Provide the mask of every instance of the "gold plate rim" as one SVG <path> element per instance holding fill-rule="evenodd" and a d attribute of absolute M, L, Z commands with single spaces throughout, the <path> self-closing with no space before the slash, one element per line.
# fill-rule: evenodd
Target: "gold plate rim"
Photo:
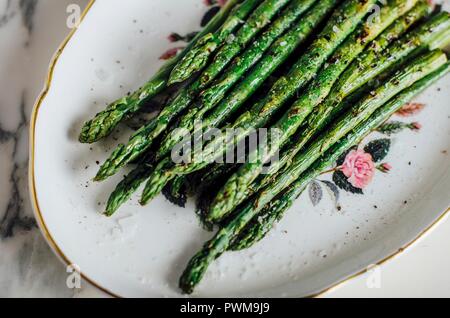
<path fill-rule="evenodd" d="M 35 132 L 38 113 L 42 104 L 50 89 L 55 67 L 62 53 L 84 19 L 96 1 L 97 0 L 90 0 L 83 12 L 80 18 L 80 22 L 76 28 L 72 29 L 68 36 L 64 39 L 55 53 L 52 59 L 48 69 L 45 85 L 34 105 L 31 116 L 29 136 L 30 136 L 29 163 L 29 172 L 28 176 L 31 201 L 35 216 L 42 234 L 54 252 L 63 262 L 67 266 L 74 264 L 62 251 L 51 234 L 46 224 L 40 209 L 37 193 L 35 179 Z M 450 207 L 443 211 L 440 216 L 425 229 L 418 234 L 418 236 L 402 247 L 396 252 L 388 256 L 375 264 L 376 266 L 380 266 L 400 255 L 407 249 L 411 247 L 421 239 L 425 234 L 429 233 L 443 221 L 450 211 Z M 329 287 L 326 288 L 319 292 L 304 298 L 317 298 L 338 288 L 352 280 L 366 273 L 368 269 L 363 270 L 343 279 Z M 92 279 L 85 275 L 81 270 L 80 274 L 83 279 L 103 292 L 115 298 L 122 298 L 120 296 L 103 287 Z"/>
<path fill-rule="evenodd" d="M 50 233 L 42 214 L 37 196 L 35 177 L 35 135 L 36 123 L 40 107 L 42 104 L 50 89 L 54 71 L 55 68 L 60 56 L 78 29 L 78 28 L 96 1 L 97 0 L 90 0 L 80 17 L 80 20 L 77 26 L 73 28 L 59 46 L 53 56 L 48 69 L 45 83 L 43 88 L 33 107 L 30 122 L 29 135 L 30 139 L 29 150 L 29 171 L 28 175 L 29 181 L 29 189 L 32 206 L 36 218 L 41 232 L 49 245 L 61 261 L 67 266 L 74 264 L 62 251 Z M 81 272 L 80 273 L 81 277 L 86 281 L 108 295 L 117 298 L 121 297 L 102 286 Z"/>

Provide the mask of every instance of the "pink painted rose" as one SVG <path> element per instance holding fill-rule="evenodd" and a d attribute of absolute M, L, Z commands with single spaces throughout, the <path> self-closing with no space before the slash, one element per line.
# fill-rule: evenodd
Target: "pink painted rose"
<path fill-rule="evenodd" d="M 371 155 L 367 153 L 362 150 L 352 150 L 347 156 L 344 163 L 341 168 L 342 171 L 347 178 L 350 183 L 355 187 L 361 189 L 365 188 L 372 180 L 375 173 L 376 168 Z"/>

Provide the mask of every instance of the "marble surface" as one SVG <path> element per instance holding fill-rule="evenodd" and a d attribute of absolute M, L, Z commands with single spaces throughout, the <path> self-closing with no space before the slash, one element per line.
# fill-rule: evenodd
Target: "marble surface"
<path fill-rule="evenodd" d="M 89 0 L 0 0 L 0 94 L 0 297 L 104 297 L 107 296 L 83 281 L 80 289 L 68 288 L 67 281 L 70 274 L 48 247 L 37 227 L 29 201 L 27 180 L 28 166 L 28 130 L 31 111 L 35 100 L 39 94 L 44 83 L 49 62 L 54 51 L 70 30 L 67 24 L 69 5 L 79 5 L 82 9 Z M 422 240 L 411 250 L 380 268 L 375 274 L 380 284 L 368 284 L 373 278 L 373 273 L 366 274 L 327 294 L 327 297 L 365 296 L 369 297 L 388 296 L 393 297 L 408 296 L 413 297 L 442 296 L 450 296 L 450 256 L 448 252 L 450 245 L 450 222 L 445 220 L 435 232 Z"/>
<path fill-rule="evenodd" d="M 82 8 L 87 4 L 87 0 L 0 0 L 0 42 L 2 46 L 0 53 L 0 203 L 0 297 L 70 297 L 95 294 L 102 295 L 93 288 L 82 284 L 82 289 L 69 289 L 66 283 L 68 276 L 66 269 L 51 251 L 36 225 L 29 200 L 27 180 L 28 166 L 28 132 L 30 115 L 35 100 L 43 87 L 49 62 L 55 50 L 70 30 L 66 22 L 69 16 L 67 9 L 69 4 L 77 4 Z"/>

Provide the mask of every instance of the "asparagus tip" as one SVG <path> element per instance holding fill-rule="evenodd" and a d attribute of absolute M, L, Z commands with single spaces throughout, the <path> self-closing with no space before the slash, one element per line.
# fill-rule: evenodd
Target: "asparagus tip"
<path fill-rule="evenodd" d="M 163 190 L 162 192 L 166 199 L 171 203 L 179 207 L 184 208 L 186 207 L 188 197 L 186 192 L 185 189 L 180 189 L 178 193 L 173 193 L 173 192 L 170 186 L 166 186 Z"/>
<path fill-rule="evenodd" d="M 140 199 L 140 204 L 141 206 L 145 206 L 157 196 L 160 192 L 156 191 L 146 191 L 142 196 L 141 201 Z"/>
<path fill-rule="evenodd" d="M 186 283 L 183 278 L 182 276 L 179 282 L 179 287 L 181 290 L 182 294 L 187 295 L 191 295 L 194 291 L 194 287 L 191 282 Z"/>
<path fill-rule="evenodd" d="M 86 136 L 82 135 L 80 135 L 78 139 L 79 142 L 83 144 L 85 144 L 92 143 L 88 141 L 88 137 L 87 139 Z"/>
<path fill-rule="evenodd" d="M 93 178 L 93 182 L 101 182 L 105 180 L 107 178 L 100 173 L 102 172 L 100 172 Z"/>
<path fill-rule="evenodd" d="M 85 131 L 81 132 L 78 138 L 78 141 L 83 144 L 92 144 L 98 141 L 99 138 L 94 138 L 88 133 L 90 132 L 83 132 Z"/>
<path fill-rule="evenodd" d="M 172 73 L 169 78 L 168 81 L 168 85 L 170 86 L 183 82 L 185 79 L 182 78 L 176 74 Z"/>

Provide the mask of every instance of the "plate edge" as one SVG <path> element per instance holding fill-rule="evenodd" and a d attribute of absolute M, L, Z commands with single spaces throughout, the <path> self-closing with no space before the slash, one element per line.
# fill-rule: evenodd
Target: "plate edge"
<path fill-rule="evenodd" d="M 40 230 L 47 243 L 51 248 L 55 255 L 67 266 L 74 264 L 62 251 L 53 238 L 45 222 L 41 212 L 39 202 L 37 198 L 37 193 L 35 179 L 35 131 L 38 114 L 40 107 L 50 90 L 53 77 L 54 70 L 59 59 L 64 50 L 78 29 L 78 28 L 96 1 L 97 0 L 90 0 L 89 2 L 81 14 L 78 25 L 71 30 L 58 47 L 53 56 L 49 65 L 44 86 L 35 103 L 31 115 L 29 133 L 29 155 L 28 174 L 29 192 L 32 208 Z M 117 298 L 121 297 L 98 284 L 92 279 L 80 272 L 81 277 L 86 281 L 108 295 Z"/>

